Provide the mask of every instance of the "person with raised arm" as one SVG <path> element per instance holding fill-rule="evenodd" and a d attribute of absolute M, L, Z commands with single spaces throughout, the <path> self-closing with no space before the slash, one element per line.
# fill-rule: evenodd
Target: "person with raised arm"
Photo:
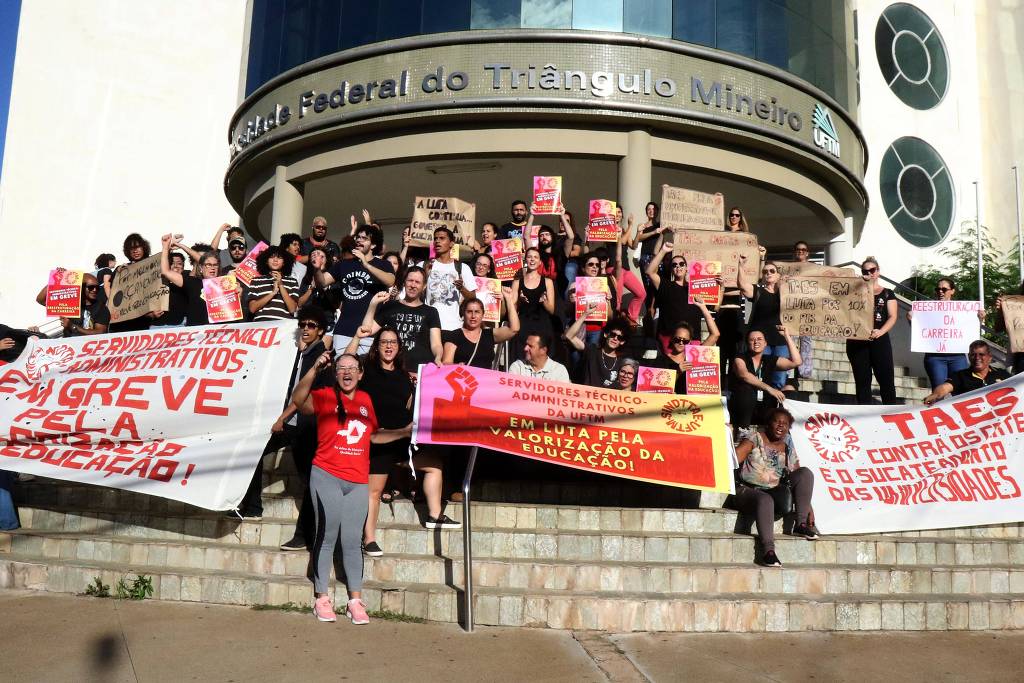
<path fill-rule="evenodd" d="M 331 352 L 324 352 L 297 384 L 292 394 L 292 401 L 303 415 L 316 415 L 318 443 L 311 470 L 310 489 L 315 517 L 315 534 L 310 557 L 315 596 L 313 612 L 319 621 L 332 622 L 337 620 L 328 594 L 330 575 L 336 548 L 340 544 L 349 598 L 345 615 L 355 624 L 367 624 L 369 620 L 361 595 L 363 568 L 361 540 L 368 509 L 369 448 L 371 443 L 384 444 L 411 436 L 412 423 L 398 429 L 381 429 L 369 395 L 357 388 L 363 376 L 362 360 L 348 353 L 339 356 L 334 364 L 335 381 L 328 387 L 312 388 L 317 374 L 331 365 Z"/>
<path fill-rule="evenodd" d="M 502 292 L 505 301 L 508 318 L 506 323 L 496 328 L 483 327 L 484 305 L 477 299 L 465 299 L 460 306 L 460 313 L 463 321 L 462 326 L 444 335 L 443 365 L 462 364 L 485 369 L 491 369 L 495 355 L 495 345 L 513 339 L 520 329 L 520 322 L 511 289 L 503 288 Z"/>
<path fill-rule="evenodd" d="M 674 247 L 673 243 L 665 242 L 648 264 L 646 273 L 656 291 L 655 296 L 655 304 L 658 310 L 658 319 L 657 334 L 659 350 L 663 353 L 668 353 L 671 349 L 669 341 L 673 330 L 679 325 L 684 323 L 688 325 L 692 331 L 699 331 L 703 313 L 697 305 L 689 302 L 688 263 L 685 256 L 672 254 Z M 670 272 L 665 278 L 659 272 L 663 259 L 671 253 Z"/>
<path fill-rule="evenodd" d="M 209 324 L 206 302 L 203 296 L 203 280 L 218 277 L 220 269 L 220 260 L 216 253 L 210 251 L 199 255 L 196 262 L 200 277 L 187 276 L 171 268 L 169 255 L 172 248 L 179 247 L 187 250 L 180 242 L 180 237 L 167 234 L 162 236 L 161 273 L 170 286 L 179 287 L 185 299 L 186 313 L 186 322 L 188 326 Z"/>
<path fill-rule="evenodd" d="M 768 411 L 778 406 L 786 399 L 781 390 L 770 383 L 769 379 L 773 372 L 792 369 L 800 364 L 801 358 L 797 347 L 784 326 L 778 325 L 777 330 L 783 337 L 788 347 L 789 357 L 766 354 L 767 343 L 763 332 L 758 329 L 750 329 L 747 334 L 747 351 L 737 356 L 733 361 L 730 379 L 731 394 L 729 404 L 729 411 L 733 426 L 740 429 L 747 428 L 752 424 L 762 424 Z"/>
<path fill-rule="evenodd" d="M 614 318 L 606 323 L 600 331 L 597 343 L 585 343 L 580 337 L 581 326 L 587 316 L 580 316 L 565 332 L 564 337 L 573 348 L 582 354 L 582 372 L 581 383 L 590 386 L 605 388 L 610 388 L 615 385 L 623 357 L 623 352 L 632 332 L 632 327 L 625 318 Z M 597 309 L 598 305 L 593 302 L 588 305 L 587 311 L 588 315 Z"/>
<path fill-rule="evenodd" d="M 407 370 L 414 374 L 420 365 L 430 362 L 440 363 L 443 352 L 443 342 L 439 315 L 435 308 L 424 303 L 426 273 L 420 266 L 410 266 L 404 273 L 403 289 L 404 299 L 394 298 L 389 291 L 379 292 L 373 296 L 361 325 L 372 335 L 382 328 L 391 326 L 399 334 L 403 348 L 403 356 L 408 365 Z"/>
<path fill-rule="evenodd" d="M 524 267 L 516 276 L 512 284 L 512 298 L 517 302 L 520 330 L 515 342 L 512 357 L 518 359 L 524 358 L 526 339 L 531 335 L 539 335 L 549 338 L 553 336 L 554 330 L 551 318 L 555 311 L 555 298 L 553 281 L 541 273 L 542 261 L 541 251 L 536 247 L 528 247 L 525 252 Z"/>
<path fill-rule="evenodd" d="M 781 280 L 777 265 L 770 261 L 764 263 L 761 272 L 761 281 L 756 284 L 750 283 L 744 270 L 746 256 L 740 255 L 738 263 L 737 284 L 743 296 L 752 301 L 752 308 L 747 327 L 749 332 L 754 330 L 761 331 L 766 341 L 765 354 L 784 358 L 789 357 L 789 346 L 777 330 L 781 323 Z M 766 378 L 773 387 L 783 390 L 792 390 L 787 385 L 788 372 L 778 366 L 775 371 Z"/>
<path fill-rule="evenodd" d="M 660 351 L 651 365 L 678 371 L 674 390 L 676 394 L 687 394 L 686 379 L 686 372 L 692 368 L 692 364 L 687 360 L 685 348 L 698 338 L 693 327 L 688 322 L 680 322 L 672 330 L 668 343 L 669 349 L 667 353 Z M 716 345 L 719 337 L 719 330 L 712 314 L 703 302 L 699 300 L 695 305 L 700 309 L 708 328 L 708 336 L 700 342 L 702 346 L 710 347 Z"/>

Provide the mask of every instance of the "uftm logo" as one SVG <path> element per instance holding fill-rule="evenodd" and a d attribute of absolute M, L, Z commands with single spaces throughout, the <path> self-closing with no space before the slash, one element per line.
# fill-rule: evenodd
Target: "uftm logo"
<path fill-rule="evenodd" d="M 829 110 L 819 104 L 816 103 L 812 118 L 813 124 L 813 137 L 815 145 L 823 149 L 835 157 L 840 157 L 840 145 L 837 132 Z"/>

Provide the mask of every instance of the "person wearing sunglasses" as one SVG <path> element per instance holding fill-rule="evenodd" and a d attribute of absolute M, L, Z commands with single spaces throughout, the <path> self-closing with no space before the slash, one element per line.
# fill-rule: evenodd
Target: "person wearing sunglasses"
<path fill-rule="evenodd" d="M 647 267 L 646 274 L 655 289 L 655 304 L 658 311 L 657 336 L 661 353 L 669 353 L 671 349 L 669 341 L 675 328 L 681 324 L 687 324 L 691 330 L 699 330 L 703 313 L 700 307 L 689 302 L 688 263 L 685 255 L 672 253 L 675 246 L 671 243 L 664 243 Z M 670 272 L 666 277 L 662 277 L 659 271 L 663 259 L 670 254 Z"/>
<path fill-rule="evenodd" d="M 585 253 L 581 258 L 581 266 L 578 277 L 607 277 L 609 293 L 607 298 L 609 311 L 615 309 L 617 282 L 614 275 L 606 275 L 605 265 L 608 260 L 608 252 L 604 247 L 600 247 L 592 252 Z M 577 332 L 587 344 L 597 344 L 600 337 L 602 327 L 601 322 L 585 321 Z M 576 298 L 576 285 L 573 279 L 566 290 L 566 299 L 570 306 L 575 306 Z M 574 366 L 577 359 L 573 359 Z"/>
<path fill-rule="evenodd" d="M 381 429 L 370 396 L 357 387 L 364 374 L 362 359 L 347 353 L 340 355 L 334 364 L 334 380 L 329 387 L 313 388 L 319 372 L 332 366 L 331 353 L 325 351 L 297 384 L 292 394 L 292 400 L 301 414 L 316 417 L 318 443 L 311 470 L 310 489 L 315 519 L 315 531 L 311 553 L 311 571 L 314 588 L 313 612 L 318 621 L 333 622 L 337 620 L 329 594 L 329 582 L 336 548 L 340 544 L 348 597 L 346 616 L 355 624 L 367 624 L 369 620 L 361 595 L 363 568 L 361 543 L 368 507 L 369 452 L 371 443 L 381 444 L 411 437 L 412 423 L 397 429 Z"/>
<path fill-rule="evenodd" d="M 925 353 L 924 358 L 925 370 L 930 382 L 930 387 L 934 391 L 949 379 L 954 373 L 967 369 L 970 365 L 964 353 Z M 945 277 L 938 280 L 934 290 L 938 301 L 948 301 L 953 299 L 956 293 L 956 288 L 952 278 Z M 984 322 L 984 309 L 978 311 L 979 321 Z M 908 321 L 912 320 L 913 314 L 912 310 L 908 310 L 906 316 Z"/>
<path fill-rule="evenodd" d="M 598 308 L 596 303 L 591 303 L 587 310 L 588 315 L 579 317 L 565 333 L 564 337 L 575 350 L 582 353 L 582 384 L 595 387 L 610 388 L 616 386 L 619 371 L 621 367 L 627 343 L 631 335 L 632 328 L 628 321 L 622 318 L 613 318 L 600 330 L 598 344 L 584 343 L 579 334 L 583 321 Z"/>
<path fill-rule="evenodd" d="M 802 356 L 802 364 L 794 372 L 791 384 L 797 389 L 799 378 L 811 379 L 813 371 L 813 339 L 809 336 L 798 336 L 796 340 Z M 810 251 L 808 243 L 802 240 L 798 240 L 793 247 L 793 261 L 800 263 L 808 262 Z"/>
<path fill-rule="evenodd" d="M 747 350 L 733 360 L 729 384 L 730 388 L 729 411 L 731 423 L 739 435 L 753 424 L 766 424 L 765 420 L 770 411 L 782 404 L 786 397 L 780 389 L 772 384 L 770 378 L 780 372 L 785 372 L 799 366 L 801 359 L 798 349 L 784 326 L 779 325 L 777 331 L 785 340 L 789 352 L 786 357 L 767 353 L 767 343 L 764 333 L 759 329 L 749 329 L 746 338 Z"/>
<path fill-rule="evenodd" d="M 687 393 L 686 378 L 686 372 L 691 369 L 692 365 L 687 359 L 685 347 L 700 338 L 694 334 L 694 329 L 689 323 L 683 322 L 676 325 L 672 331 L 669 340 L 667 353 L 659 351 L 657 356 L 651 364 L 653 366 L 677 371 L 676 381 L 674 390 L 676 394 L 683 395 Z M 709 347 L 715 346 L 719 338 L 719 331 L 712 314 L 703 302 L 698 302 L 697 305 L 701 310 L 708 329 L 708 335 L 704 340 L 699 342 L 701 346 Z"/>
<path fill-rule="evenodd" d="M 878 383 L 882 404 L 893 405 L 900 403 L 896 397 L 892 348 L 888 333 L 897 321 L 898 304 L 893 291 L 879 285 L 880 270 L 878 262 L 870 256 L 861 263 L 861 275 L 872 286 L 874 324 L 867 340 L 847 340 L 846 345 L 847 356 L 850 362 L 855 381 L 857 405 L 872 405 L 871 380 L 873 374 Z"/>
<path fill-rule="evenodd" d="M 733 206 L 729 211 L 727 215 L 727 220 L 725 230 L 731 232 L 749 232 L 749 227 L 741 208 Z"/>
<path fill-rule="evenodd" d="M 108 329 L 110 318 L 106 303 L 105 297 L 99 296 L 100 288 L 99 280 L 90 273 L 85 273 L 82 282 L 82 291 L 80 305 L 80 315 L 76 318 L 61 318 L 64 337 L 85 336 L 105 333 Z M 46 306 L 47 287 L 45 285 L 37 295 L 36 300 L 40 305 Z"/>
<path fill-rule="evenodd" d="M 752 307 L 747 331 L 759 331 L 763 334 L 766 344 L 763 354 L 780 358 L 789 358 L 791 354 L 787 340 L 779 333 L 781 305 L 780 289 L 781 283 L 777 264 L 767 260 L 762 267 L 760 282 L 755 285 L 749 282 L 744 269 L 747 257 L 740 255 L 738 264 L 737 283 L 742 295 L 752 300 Z M 788 371 L 791 367 L 778 367 L 766 377 L 766 382 L 776 389 L 788 391 L 793 389 L 787 383 Z"/>

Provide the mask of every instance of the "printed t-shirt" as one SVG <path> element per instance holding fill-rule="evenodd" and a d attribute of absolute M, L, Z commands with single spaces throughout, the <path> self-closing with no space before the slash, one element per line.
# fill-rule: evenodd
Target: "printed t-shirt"
<path fill-rule="evenodd" d="M 523 238 L 526 222 L 519 224 L 508 222 L 500 227 L 497 232 L 499 240 L 500 239 Z"/>
<path fill-rule="evenodd" d="M 375 317 L 377 323 L 383 327 L 389 324 L 396 329 L 405 353 L 407 368 L 412 371 L 424 363 L 433 361 L 434 357 L 430 347 L 430 333 L 432 329 L 441 327 L 439 315 L 436 309 L 427 305 L 410 306 L 398 301 L 391 301 L 379 308 Z"/>
<path fill-rule="evenodd" d="M 97 324 L 109 325 L 110 321 L 110 314 L 105 302 L 97 298 L 92 304 L 88 304 L 83 296 L 81 303 L 79 317 L 71 320 L 72 324 L 76 325 L 82 329 L 92 329 Z M 69 327 L 65 332 L 64 337 L 79 336 L 79 333 L 75 332 Z"/>
<path fill-rule="evenodd" d="M 883 288 L 881 292 L 877 294 L 873 294 L 874 304 L 873 316 L 874 320 L 874 329 L 879 329 L 888 321 L 889 317 L 887 305 L 888 301 L 897 299 L 891 289 Z"/>
<path fill-rule="evenodd" d="M 621 367 L 623 358 L 607 356 L 597 346 L 589 345 L 584 349 L 583 364 L 583 384 L 595 387 L 610 388 L 616 384 L 618 373 Z"/>
<path fill-rule="evenodd" d="M 476 291 L 476 281 L 471 270 L 468 265 L 453 260 L 448 263 L 433 261 L 427 283 L 426 304 L 435 308 L 438 313 L 442 329 L 448 331 L 458 329 L 462 323 L 459 313 L 459 307 L 462 298 L 461 294 L 454 284 L 456 279 L 462 279 L 464 288 L 469 291 Z"/>
<path fill-rule="evenodd" d="M 335 263 L 329 271 L 335 282 L 339 284 L 342 301 L 342 308 L 333 334 L 349 337 L 354 336 L 365 315 L 372 297 L 376 293 L 388 289 L 385 285 L 374 277 L 358 259 L 347 259 Z M 369 260 L 374 267 L 387 273 L 394 273 L 391 264 L 383 259 L 375 257 Z"/>
<path fill-rule="evenodd" d="M 377 419 L 370 397 L 366 392 L 357 390 L 351 400 L 341 393 L 341 398 L 346 414 L 344 425 L 339 425 L 336 398 L 333 387 L 313 389 L 311 394 L 317 423 L 318 444 L 313 464 L 335 477 L 354 483 L 368 483 L 370 435 L 379 429 Z"/>

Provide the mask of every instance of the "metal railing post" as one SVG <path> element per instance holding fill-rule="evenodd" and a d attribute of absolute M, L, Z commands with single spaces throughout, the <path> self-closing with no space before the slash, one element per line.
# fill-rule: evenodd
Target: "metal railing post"
<path fill-rule="evenodd" d="M 471 449 L 462 485 L 463 501 L 463 540 L 464 550 L 463 554 L 464 568 L 464 628 L 466 632 L 473 632 L 474 628 L 473 603 L 472 554 L 472 536 L 470 506 L 470 491 L 472 478 L 479 447 L 474 445 Z"/>

